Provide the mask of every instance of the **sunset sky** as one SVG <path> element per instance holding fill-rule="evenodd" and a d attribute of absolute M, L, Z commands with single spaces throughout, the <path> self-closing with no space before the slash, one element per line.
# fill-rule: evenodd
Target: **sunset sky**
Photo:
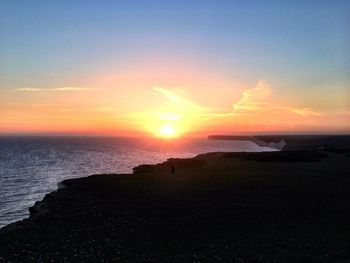
<path fill-rule="evenodd" d="M 124 1 L 31 1 L 1 0 L 0 5 L 0 133 L 31 133 L 129 135 L 149 134 L 165 136 L 258 133 L 350 133 L 350 1 Z"/>

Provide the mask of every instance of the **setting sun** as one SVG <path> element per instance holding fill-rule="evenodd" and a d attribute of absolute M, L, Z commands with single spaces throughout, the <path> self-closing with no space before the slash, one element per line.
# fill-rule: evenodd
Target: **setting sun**
<path fill-rule="evenodd" d="M 172 138 L 177 136 L 177 134 L 176 129 L 172 126 L 174 125 L 168 124 L 166 124 L 160 128 L 159 131 L 159 136 L 166 138 Z"/>

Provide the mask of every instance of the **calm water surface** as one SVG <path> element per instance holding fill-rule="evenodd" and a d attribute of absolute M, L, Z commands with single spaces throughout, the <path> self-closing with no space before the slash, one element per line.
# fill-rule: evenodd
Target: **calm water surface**
<path fill-rule="evenodd" d="M 268 151 L 273 149 L 260 147 L 250 142 L 230 141 L 217 141 L 201 139 L 164 140 L 144 138 L 114 138 L 78 137 L 0 137 L 0 228 L 9 223 L 26 218 L 29 214 L 28 208 L 43 197 L 47 193 L 57 189 L 57 183 L 65 179 L 87 176 L 98 173 L 130 173 L 135 165 L 147 163 L 152 164 L 162 162 L 171 157 L 192 157 L 201 153 L 220 151 Z"/>

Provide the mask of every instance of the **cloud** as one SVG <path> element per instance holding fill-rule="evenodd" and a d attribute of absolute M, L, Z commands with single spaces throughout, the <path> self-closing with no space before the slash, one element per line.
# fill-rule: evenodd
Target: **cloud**
<path fill-rule="evenodd" d="M 210 111 L 209 109 L 192 100 L 188 99 L 174 91 L 170 89 L 158 87 L 154 87 L 150 90 L 141 90 L 143 91 L 150 92 L 159 98 L 159 103 L 141 112 L 134 112 L 129 114 L 130 119 L 134 120 L 134 122 L 144 129 L 152 133 L 157 134 L 164 125 L 172 125 L 178 133 L 183 133 L 192 130 L 194 126 L 204 119 L 203 116 L 204 112 Z"/>
<path fill-rule="evenodd" d="M 168 89 L 157 87 L 153 87 L 153 91 L 162 95 L 166 98 L 171 102 L 175 104 L 181 104 L 192 105 L 196 104 L 196 103 L 183 97 Z"/>
<path fill-rule="evenodd" d="M 29 92 L 42 91 L 46 89 L 34 88 L 18 88 L 14 90 L 17 91 L 22 91 Z"/>
<path fill-rule="evenodd" d="M 95 88 L 88 88 L 82 87 L 66 86 L 68 87 L 50 88 L 52 89 L 46 88 L 26 88 L 28 87 L 22 88 L 18 88 L 14 90 L 16 91 L 30 92 L 45 91 L 96 91 L 101 89 Z"/>
<path fill-rule="evenodd" d="M 290 101 L 277 100 L 275 96 L 274 89 L 265 81 L 259 81 L 254 88 L 245 90 L 237 101 L 222 108 L 214 108 L 203 105 L 192 99 L 181 95 L 173 90 L 160 87 L 154 87 L 148 90 L 139 89 L 143 92 L 149 92 L 158 98 L 158 102 L 148 108 L 138 112 L 132 112 L 127 115 L 129 121 L 137 125 L 142 129 L 155 133 L 165 124 L 170 123 L 180 132 L 192 132 L 199 131 L 208 133 L 263 132 L 282 132 L 286 131 L 295 132 L 309 131 L 320 132 L 337 128 L 350 130 L 350 112 L 345 110 L 335 109 L 331 111 L 320 108 L 316 108 L 308 107 L 308 105 L 298 106 L 293 105 Z"/>
<path fill-rule="evenodd" d="M 289 110 L 293 112 L 302 116 L 319 116 L 324 115 L 320 112 L 317 112 L 316 110 L 309 108 L 289 108 Z"/>
<path fill-rule="evenodd" d="M 78 87 L 68 86 L 70 87 L 67 87 L 55 88 L 51 90 L 58 91 L 94 91 L 99 90 L 101 89 L 93 88 L 88 88 Z"/>
<path fill-rule="evenodd" d="M 233 112 L 236 113 L 248 113 L 265 111 L 272 106 L 266 101 L 269 99 L 271 92 L 271 88 L 263 81 L 259 81 L 255 88 L 243 92 L 242 97 L 238 102 L 233 105 Z"/>
<path fill-rule="evenodd" d="M 211 114 L 214 110 L 211 108 L 203 106 L 192 100 L 186 98 L 169 89 L 162 88 L 158 87 L 153 87 L 153 91 L 163 96 L 167 100 L 159 107 L 159 111 L 161 111 L 161 116 L 158 117 L 161 119 L 182 119 L 180 118 L 194 119 L 198 118 L 204 115 Z"/>
<path fill-rule="evenodd" d="M 241 97 L 237 102 L 233 104 L 233 108 L 232 112 L 217 114 L 217 121 L 226 117 L 225 122 L 231 122 L 233 128 L 242 127 L 258 130 L 305 130 L 318 129 L 316 128 L 324 129 L 336 127 L 340 127 L 350 129 L 350 112 L 342 109 L 324 110 L 320 108 L 302 107 L 297 107 L 290 104 L 278 102 L 273 97 L 273 89 L 264 81 L 259 81 L 255 88 L 244 91 Z"/>
<path fill-rule="evenodd" d="M 31 106 L 36 107 L 54 107 L 52 108 L 59 107 L 65 107 L 63 108 L 70 107 L 66 104 L 55 104 L 51 103 L 53 104 L 47 103 L 49 104 L 34 104 Z"/>
<path fill-rule="evenodd" d="M 301 107 L 295 107 L 288 105 L 283 105 L 275 102 L 271 97 L 273 91 L 271 87 L 264 81 L 259 81 L 255 88 L 243 92 L 241 99 L 233 105 L 233 114 L 245 114 L 249 115 L 256 114 L 271 114 L 270 117 L 273 115 L 278 116 L 276 115 L 284 116 L 288 113 L 289 114 L 301 116 L 320 116 L 324 114 L 309 107 L 299 108 Z"/>

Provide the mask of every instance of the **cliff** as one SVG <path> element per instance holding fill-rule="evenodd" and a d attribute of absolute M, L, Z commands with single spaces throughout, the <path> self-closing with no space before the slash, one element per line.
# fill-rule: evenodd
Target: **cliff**
<path fill-rule="evenodd" d="M 348 225 L 350 196 L 350 178 L 348 174 L 350 167 L 350 150 L 339 151 L 291 151 L 256 153 L 215 153 L 200 155 L 191 159 L 171 159 L 164 163 L 135 169 L 135 173 L 127 175 L 93 175 L 88 177 L 63 181 L 59 190 L 49 194 L 32 208 L 30 218 L 7 226 L 0 230 L 0 261 L 23 262 L 347 262 L 350 258 L 348 243 L 350 232 Z M 174 175 L 170 170 L 174 166 Z"/>

